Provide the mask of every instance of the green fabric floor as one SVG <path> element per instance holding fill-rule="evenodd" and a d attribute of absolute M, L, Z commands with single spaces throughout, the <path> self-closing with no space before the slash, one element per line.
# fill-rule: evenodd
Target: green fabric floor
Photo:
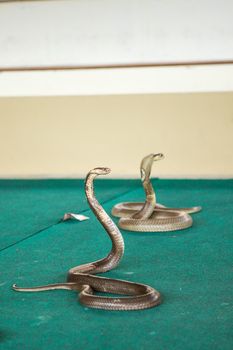
<path fill-rule="evenodd" d="M 23 286 L 30 286 L 65 281 L 67 269 L 105 256 L 110 248 L 110 242 L 105 232 L 88 207 L 84 199 L 82 180 L 48 181 L 0 181 L 1 202 L 1 219 L 0 223 L 1 249 L 0 306 L 1 310 L 0 333 L 0 348 L 21 350 L 57 349 L 157 349 L 162 350 L 233 349 L 233 267 L 232 263 L 233 249 L 232 231 L 233 227 L 233 180 L 154 180 L 158 202 L 170 206 L 183 206 L 202 205 L 203 211 L 193 216 L 194 226 L 186 230 L 167 233 L 138 233 L 122 231 L 126 247 L 124 258 L 118 267 L 104 276 L 149 284 L 159 290 L 163 297 L 163 303 L 158 307 L 146 310 L 128 312 L 95 310 L 84 307 L 77 302 L 77 293 L 69 291 L 51 291 L 40 293 L 16 293 L 9 287 L 14 283 Z M 99 180 L 96 184 L 96 194 L 109 214 L 114 204 L 124 201 L 136 201 L 144 199 L 144 194 L 139 181 L 117 180 Z M 58 223 L 64 212 L 83 212 L 92 219 L 82 222 L 73 221 Z"/>
<path fill-rule="evenodd" d="M 85 197 L 83 180 L 0 180 L 0 250 L 18 242 L 60 221 L 63 216 L 66 212 L 83 212 L 89 208 Z M 105 202 L 139 186 L 140 182 L 136 180 L 131 180 L 130 184 L 120 180 L 106 180 L 98 179 L 96 182 L 96 192 L 100 201 Z"/>

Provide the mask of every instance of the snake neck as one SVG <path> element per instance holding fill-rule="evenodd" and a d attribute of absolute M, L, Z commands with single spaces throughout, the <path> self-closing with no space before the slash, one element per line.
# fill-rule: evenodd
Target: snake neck
<path fill-rule="evenodd" d="M 94 264 L 95 266 L 95 273 L 107 271 L 112 269 L 118 265 L 124 253 L 124 241 L 122 236 L 118 228 L 111 219 L 97 200 L 94 193 L 94 188 L 93 183 L 94 179 L 98 176 L 98 173 L 94 173 L 95 168 L 87 175 L 85 183 L 85 189 L 87 200 L 91 209 L 106 231 L 110 238 L 112 242 L 112 247 L 110 253 L 105 258 L 95 262 Z"/>
<path fill-rule="evenodd" d="M 150 217 L 154 210 L 156 203 L 156 197 L 150 178 L 153 162 L 162 159 L 164 157 L 162 153 L 157 153 L 159 154 L 151 154 L 147 156 L 142 159 L 140 167 L 141 177 L 142 184 L 145 192 L 146 198 L 146 200 L 141 210 L 135 214 L 133 216 L 134 219 L 147 219 Z"/>
<path fill-rule="evenodd" d="M 146 198 L 146 200 L 141 210 L 135 214 L 133 216 L 134 219 L 146 219 L 150 217 L 154 210 L 154 209 L 156 202 L 156 196 L 152 184 L 150 180 L 150 177 L 152 166 L 154 160 L 154 156 L 155 155 L 151 154 L 145 157 L 144 157 L 141 163 L 140 169 L 141 175 L 141 179 L 143 187 L 145 192 Z"/>
<path fill-rule="evenodd" d="M 141 163 L 140 169 L 141 175 L 141 179 L 143 187 L 145 192 L 146 198 L 146 202 L 151 203 L 149 204 L 155 205 L 156 201 L 156 197 L 155 192 L 150 179 L 151 171 L 154 160 L 154 156 L 155 155 L 151 154 L 145 157 L 144 157 Z"/>

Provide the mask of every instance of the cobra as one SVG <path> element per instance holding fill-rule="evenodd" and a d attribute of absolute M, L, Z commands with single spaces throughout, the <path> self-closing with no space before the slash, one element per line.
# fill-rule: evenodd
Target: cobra
<path fill-rule="evenodd" d="M 106 231 L 112 242 L 112 248 L 108 255 L 102 259 L 72 268 L 68 272 L 67 282 L 36 287 L 28 288 L 21 288 L 13 285 L 14 291 L 29 292 L 34 292 L 58 289 L 65 289 L 79 291 L 79 301 L 84 305 L 91 308 L 110 310 L 136 310 L 150 308 L 159 305 L 161 301 L 161 297 L 159 292 L 153 288 L 147 285 L 120 280 L 95 276 L 95 274 L 110 271 L 118 265 L 124 254 L 124 241 L 120 231 L 97 200 L 94 194 L 93 180 L 100 175 L 106 175 L 110 172 L 110 168 L 95 168 L 88 173 L 85 183 L 85 191 L 87 199 L 91 209 Z M 113 297 L 96 295 L 95 292 L 110 293 L 125 295 L 118 297 Z"/>
<path fill-rule="evenodd" d="M 150 178 L 153 162 L 165 158 L 161 152 L 157 154 L 151 154 L 143 158 L 140 168 L 142 184 L 146 195 L 146 200 L 144 203 L 138 202 L 126 202 L 115 205 L 112 210 L 112 214 L 117 217 L 120 217 L 119 223 L 119 227 L 125 230 L 145 232 L 164 232 L 184 229 L 192 226 L 193 220 L 189 214 L 198 212 L 202 208 L 198 206 L 187 208 L 167 208 L 160 204 L 156 203 L 156 196 Z"/>

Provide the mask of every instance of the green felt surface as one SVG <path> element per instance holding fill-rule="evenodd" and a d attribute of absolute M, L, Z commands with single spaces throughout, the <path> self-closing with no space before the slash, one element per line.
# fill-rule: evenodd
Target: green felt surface
<path fill-rule="evenodd" d="M 0 255 L 1 270 L 0 287 L 0 299 L 1 317 L 0 328 L 1 340 L 0 347 L 7 349 L 35 350 L 40 349 L 162 349 L 182 349 L 186 350 L 207 349 L 231 350 L 233 346 L 233 333 L 232 329 L 233 319 L 232 265 L 233 245 L 232 235 L 233 219 L 232 215 L 233 205 L 233 181 L 198 181 L 160 180 L 156 183 L 158 201 L 163 204 L 178 206 L 203 205 L 203 212 L 193 215 L 194 223 L 193 227 L 185 230 L 167 233 L 145 233 L 123 232 L 126 247 L 124 259 L 116 269 L 103 275 L 152 285 L 160 291 L 163 297 L 163 303 L 158 307 L 146 310 L 128 312 L 95 310 L 86 308 L 79 304 L 76 292 L 66 291 L 54 291 L 39 293 L 15 293 L 10 288 L 11 283 L 26 286 L 65 281 L 67 271 L 70 267 L 103 257 L 111 247 L 106 233 L 90 211 L 85 212 L 92 218 L 88 221 L 60 223 L 42 231 L 2 251 Z M 114 204 L 124 201 L 135 201 L 144 199 L 143 190 L 139 187 L 127 193 L 105 202 L 104 206 L 108 213 Z"/>
<path fill-rule="evenodd" d="M 0 250 L 5 248 L 40 231 L 58 222 L 66 212 L 72 212 L 79 213 L 89 208 L 84 193 L 84 180 L 66 180 L 60 179 L 58 180 L 0 180 Z M 103 180 L 101 179 L 96 181 L 96 190 L 100 202 L 106 201 L 128 191 L 130 189 L 138 187 L 140 182 L 136 180 L 121 181 L 119 180 Z"/>

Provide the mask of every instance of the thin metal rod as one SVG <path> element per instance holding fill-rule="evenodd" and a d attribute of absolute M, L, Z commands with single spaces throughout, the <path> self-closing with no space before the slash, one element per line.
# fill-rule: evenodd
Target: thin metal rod
<path fill-rule="evenodd" d="M 224 65 L 233 64 L 233 58 L 232 60 L 228 60 L 206 61 L 191 61 L 169 62 L 147 63 L 143 63 L 121 64 L 117 64 L 95 65 L 79 65 L 67 66 L 63 65 L 53 66 L 27 66 L 19 67 L 21 66 L 11 67 L 0 67 L 0 72 L 29 71 L 37 71 L 60 70 L 77 70 L 86 69 L 84 70 L 91 69 L 108 69 L 129 68 L 164 67 L 183 66 L 187 66 L 210 65 Z"/>

